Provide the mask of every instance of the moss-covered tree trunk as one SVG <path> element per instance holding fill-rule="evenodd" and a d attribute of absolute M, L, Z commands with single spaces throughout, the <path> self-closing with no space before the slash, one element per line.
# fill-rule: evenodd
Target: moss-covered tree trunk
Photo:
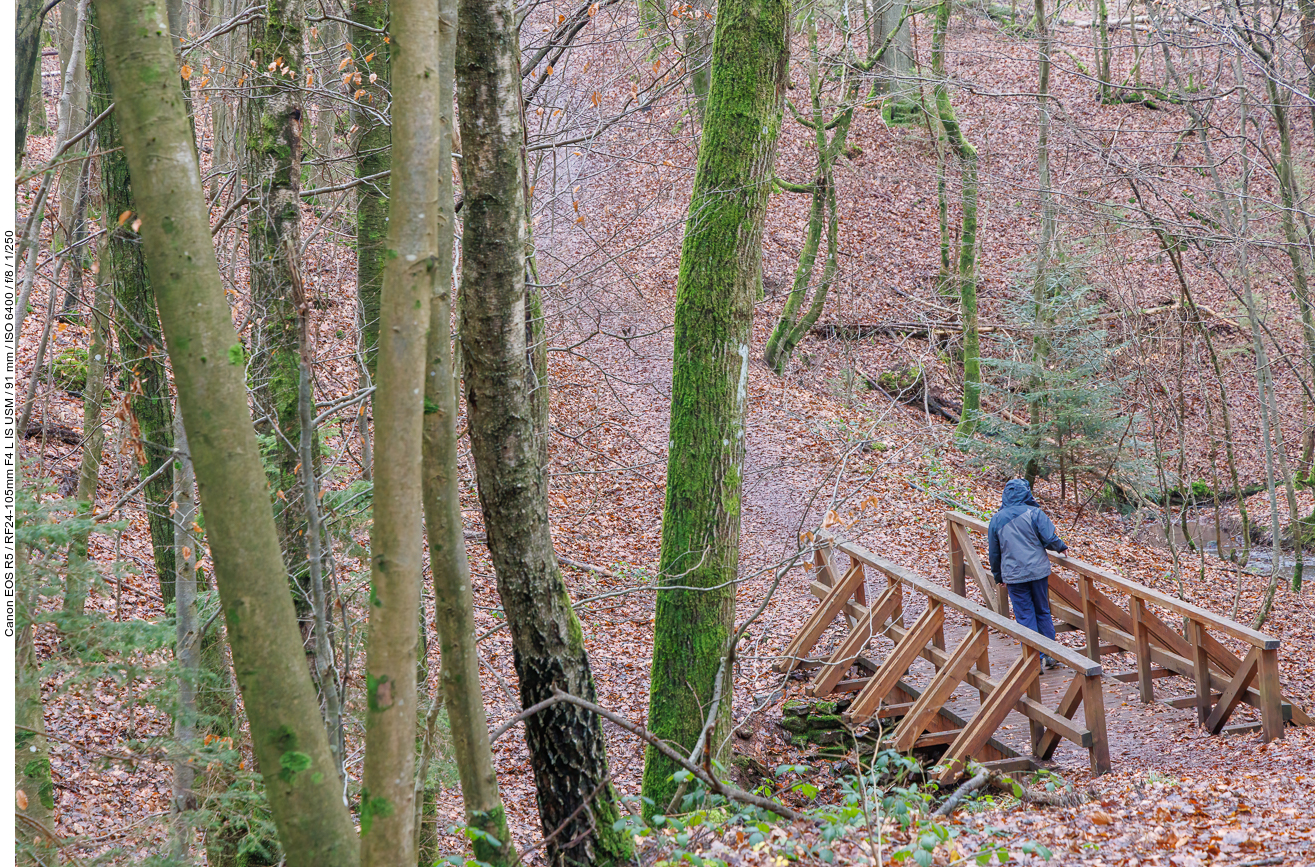
<path fill-rule="evenodd" d="M 121 387 L 129 396 L 129 430 L 134 441 L 141 479 L 151 479 L 142 492 L 150 530 L 154 563 L 165 604 L 173 601 L 175 569 L 173 529 L 168 507 L 173 494 L 172 443 L 173 421 L 168 379 L 154 291 L 145 263 L 141 238 L 136 229 L 138 218 L 128 160 L 120 147 L 122 121 L 116 108 L 98 127 L 104 208 L 108 230 L 102 267 L 108 266 L 113 284 Z M 92 115 L 100 115 L 114 100 L 106 67 L 103 6 L 93 4 L 88 23 L 88 67 L 90 75 Z"/>
<path fill-rule="evenodd" d="M 299 473 L 300 417 L 298 407 L 301 323 L 309 308 L 300 273 L 300 203 L 303 106 L 302 84 L 306 75 L 302 43 L 304 24 L 301 0 L 271 0 L 250 28 L 246 134 L 248 185 L 252 202 L 247 214 L 250 281 L 254 308 L 250 373 L 256 405 L 269 422 L 260 429 L 272 436 L 273 503 L 284 559 L 295 586 L 294 599 L 304 633 L 311 629 L 304 492 Z"/>
<path fill-rule="evenodd" d="M 105 396 L 109 349 L 108 339 L 110 298 L 108 288 L 108 275 L 103 267 L 96 278 L 96 293 L 89 310 L 91 331 L 88 345 L 86 385 L 83 391 L 83 450 L 78 479 L 76 498 L 80 509 L 90 514 L 94 508 L 104 441 L 102 413 Z M 70 568 L 62 605 L 64 613 L 78 617 L 84 613 L 87 586 L 80 566 L 87 561 L 89 528 L 87 532 L 78 531 L 72 539 L 69 550 Z"/>
<path fill-rule="evenodd" d="M 1053 38 L 1046 19 L 1045 0 L 1035 0 L 1035 21 L 1038 39 L 1038 127 L 1037 160 L 1040 200 L 1040 223 L 1032 291 L 1032 301 L 1035 311 L 1034 321 L 1043 325 L 1051 319 L 1049 282 L 1057 216 L 1051 180 L 1049 157 L 1049 130 L 1051 114 L 1049 91 Z M 1030 429 L 1027 434 L 1033 455 L 1039 454 L 1042 437 L 1042 407 L 1040 397 L 1033 393 L 1028 398 Z M 1044 328 L 1039 328 L 1032 338 L 1032 362 L 1034 370 L 1043 372 L 1050 349 Z M 1030 486 L 1041 471 L 1040 464 L 1034 456 L 1025 466 L 1024 476 Z M 1029 393 L 1039 391 L 1041 384 L 1039 376 L 1033 376 L 1028 386 Z"/>
<path fill-rule="evenodd" d="M 24 544 L 19 543 L 15 552 L 17 570 L 16 619 L 14 710 L 15 734 L 15 808 L 17 863 L 25 867 L 44 867 L 58 863 L 58 851 L 54 834 L 54 788 L 51 773 L 39 668 L 34 641 L 34 604 L 37 600 L 36 581 L 27 568 L 28 559 Z"/>
<path fill-rule="evenodd" d="M 694 747 L 717 693 L 722 696 L 715 729 L 706 740 L 712 756 L 729 732 L 730 690 L 718 690 L 716 681 L 734 622 L 736 577 L 738 572 L 744 430 L 753 306 L 761 268 L 761 238 L 787 79 L 789 10 L 785 0 L 723 0 L 717 14 L 710 90 L 680 262 L 675 313 L 673 379 L 667 479 L 660 558 L 661 582 L 677 586 L 658 590 L 648 728 L 687 751 Z M 678 767 L 650 747 L 646 754 L 642 794 L 652 800 L 651 811 L 665 812 L 677 786 L 670 778 Z"/>
<path fill-rule="evenodd" d="M 354 867 L 359 863 L 357 839 L 332 760 L 301 643 L 247 401 L 242 352 L 219 275 L 191 132 L 171 46 L 165 6 L 160 0 L 97 0 L 105 57 L 140 219 L 141 241 L 158 303 L 194 467 L 234 666 L 250 726 L 253 747 L 289 866 Z"/>
<path fill-rule="evenodd" d="M 476 651 L 472 584 L 463 535 L 459 484 L 456 388 L 451 327 L 455 228 L 452 162 L 454 122 L 453 112 L 457 14 L 457 0 L 440 0 L 438 203 L 439 224 L 434 293 L 429 303 L 430 321 L 426 366 L 423 454 L 424 507 L 435 601 L 435 622 L 440 644 L 442 689 L 460 778 L 467 825 L 502 843 L 497 847 L 478 835 L 473 841 L 476 859 L 494 865 L 510 865 L 516 860 L 494 769 Z"/>
<path fill-rule="evenodd" d="M 555 687 L 584 698 L 596 695 L 581 629 L 556 562 L 548 517 L 547 475 L 535 425 L 535 391 L 547 388 L 532 375 L 526 284 L 527 225 L 522 153 L 523 140 L 516 12 L 512 0 L 462 0 L 459 9 L 457 81 L 464 184 L 461 331 L 470 433 L 481 502 L 501 600 L 511 631 L 522 704 L 527 707 L 549 697 Z M 535 778 L 540 817 L 551 864 L 562 865 L 609 863 L 628 858 L 632 847 L 623 833 L 612 830 L 619 813 L 608 773 L 601 719 L 570 704 L 558 704 L 526 720 L 525 730 Z"/>
<path fill-rule="evenodd" d="M 21 168 L 26 142 L 30 101 L 34 90 L 34 80 L 39 85 L 41 36 L 46 0 L 16 0 L 16 38 L 15 77 L 14 82 L 16 105 L 16 166 Z"/>
<path fill-rule="evenodd" d="M 357 129 L 354 142 L 357 178 L 371 177 L 389 170 L 391 159 L 391 133 L 388 121 L 386 100 L 389 64 L 389 46 L 385 41 L 383 31 L 388 21 L 388 0 L 355 0 L 351 6 L 351 18 L 358 26 L 351 28 L 349 36 L 354 50 L 344 71 L 347 87 L 354 96 L 352 120 Z M 356 231 L 357 289 L 361 319 L 361 344 L 369 376 L 373 378 L 379 330 L 379 309 L 388 226 L 388 197 L 391 181 L 385 177 L 362 184 L 357 191 Z"/>
<path fill-rule="evenodd" d="M 389 65 L 393 99 L 392 134 L 396 146 L 380 312 L 375 401 L 374 515 L 371 536 L 371 587 L 366 675 L 366 748 L 361 804 L 362 862 L 365 867 L 411 867 L 416 864 L 414 777 L 417 727 L 417 622 L 420 609 L 422 529 L 420 524 L 424 371 L 438 246 L 439 190 L 438 8 L 434 0 L 391 0 Z"/>
<path fill-rule="evenodd" d="M 858 95 L 854 86 L 846 94 L 849 102 L 840 106 L 834 118 L 826 119 L 821 100 L 824 71 L 821 67 L 815 14 L 808 15 L 810 115 L 806 118 L 795 111 L 795 119 L 813 131 L 818 156 L 813 183 L 801 186 L 777 182 L 789 192 L 808 192 L 811 196 L 809 221 L 790 294 L 764 349 L 764 362 L 778 373 L 783 373 L 794 349 L 819 318 L 838 269 L 838 215 L 833 167 L 844 148 L 853 115 L 852 99 Z M 827 247 L 822 274 L 808 307 L 799 315 L 808 296 L 825 224 Z"/>
<path fill-rule="evenodd" d="M 938 119 L 949 146 L 959 160 L 961 176 L 961 225 L 956 278 L 960 307 L 961 326 L 963 330 L 963 411 L 956 432 L 958 436 L 971 436 L 979 421 L 981 384 L 976 275 L 976 240 L 978 191 L 977 152 L 964 136 L 954 111 L 944 76 L 944 43 L 953 0 L 942 0 L 938 6 L 933 39 L 933 67 L 937 76 L 934 92 Z"/>

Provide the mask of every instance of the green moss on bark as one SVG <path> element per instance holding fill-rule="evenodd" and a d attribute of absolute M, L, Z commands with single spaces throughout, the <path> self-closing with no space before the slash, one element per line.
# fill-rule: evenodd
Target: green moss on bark
<path fill-rule="evenodd" d="M 165 605 L 173 602 L 176 569 L 173 530 L 169 509 L 174 487 L 172 459 L 173 421 L 164 347 L 153 288 L 146 267 L 140 236 L 132 228 L 136 211 L 128 162 L 118 146 L 120 121 L 112 111 L 97 129 L 101 151 L 100 164 L 108 235 L 102 250 L 102 267 L 108 267 L 115 300 L 114 318 L 119 347 L 122 390 L 128 394 L 135 427 L 129 429 L 142 448 L 138 453 L 140 478 L 149 480 L 143 491 L 152 544 L 153 559 Z M 91 86 L 90 111 L 95 116 L 105 111 L 113 101 L 99 28 L 96 5 L 88 11 L 87 64 Z M 118 216 L 130 215 L 119 223 Z"/>
<path fill-rule="evenodd" d="M 687 751 L 695 745 L 716 691 L 716 677 L 733 628 L 740 525 L 740 469 L 744 452 L 744 420 L 753 307 L 761 265 L 761 235 L 781 117 L 788 59 L 788 4 L 780 0 L 723 0 L 716 19 L 711 83 L 677 285 L 670 444 L 660 560 L 661 581 L 670 586 L 658 591 L 648 728 Z M 670 779 L 677 766 L 651 748 L 646 753 L 643 787 L 648 812 L 665 812 L 677 786 Z M 710 739 L 715 751 L 729 728 L 729 690 L 717 711 L 718 724 Z"/>
<path fill-rule="evenodd" d="M 241 371 L 226 363 L 226 352 L 237 339 L 213 251 L 208 214 L 163 4 L 157 0 L 97 0 L 108 71 L 137 203 L 142 212 L 141 241 L 156 296 L 196 476 L 235 671 L 250 726 L 253 749 L 290 867 L 357 867 L 358 841 L 342 796 L 303 651 L 280 552 Z M 317 774 L 297 774 L 291 784 L 279 778 L 289 732 Z"/>
<path fill-rule="evenodd" d="M 364 27 L 351 27 L 351 39 L 354 49 L 344 72 L 353 75 L 349 86 L 353 94 L 359 93 L 351 115 L 357 129 L 355 148 L 357 178 L 371 177 L 391 168 L 391 128 L 380 114 L 387 111 L 386 98 L 389 73 L 389 47 L 381 33 L 388 21 L 388 0 L 355 0 L 351 7 L 351 19 Z M 356 215 L 357 289 L 361 318 L 361 342 L 369 376 L 374 376 L 379 330 L 380 297 L 387 244 L 390 179 L 385 176 L 358 187 Z M 378 76 L 373 84 L 369 80 L 371 75 Z"/>

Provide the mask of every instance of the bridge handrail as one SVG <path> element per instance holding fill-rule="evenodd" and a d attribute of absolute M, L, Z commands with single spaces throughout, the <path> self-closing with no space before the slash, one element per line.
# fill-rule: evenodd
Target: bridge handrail
<path fill-rule="evenodd" d="M 1270 635 L 1251 629 L 1194 604 L 1180 600 L 1136 582 L 1123 578 L 1085 561 L 1048 551 L 1052 562 L 1147 602 L 1157 605 L 1263 650 L 1272 650 L 1280 647 L 1280 640 Z M 947 519 L 966 528 L 987 532 L 988 524 L 961 512 L 951 511 L 946 513 Z"/>
<path fill-rule="evenodd" d="M 1053 658 L 1082 675 L 1094 676 L 1102 674 L 1101 665 L 1087 657 L 983 606 L 934 583 L 899 565 L 883 558 L 856 543 L 838 540 L 827 531 L 817 533 L 817 541 L 831 546 L 857 560 L 968 616 Z"/>

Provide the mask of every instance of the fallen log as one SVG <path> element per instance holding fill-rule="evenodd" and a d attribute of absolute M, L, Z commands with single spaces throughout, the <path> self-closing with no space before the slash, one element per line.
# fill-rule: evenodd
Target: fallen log
<path fill-rule="evenodd" d="M 50 424 L 40 421 L 30 421 L 24 431 L 24 439 L 40 438 L 57 440 L 68 445 L 77 446 L 82 444 L 82 437 L 80 432 L 66 426 L 55 424 Z"/>

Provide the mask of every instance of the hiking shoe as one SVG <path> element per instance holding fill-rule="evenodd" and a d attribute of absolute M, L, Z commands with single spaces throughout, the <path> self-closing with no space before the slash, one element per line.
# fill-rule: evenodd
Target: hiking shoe
<path fill-rule="evenodd" d="M 1052 670 L 1060 667 L 1060 663 L 1048 656 L 1043 656 L 1041 666 L 1043 670 Z"/>

